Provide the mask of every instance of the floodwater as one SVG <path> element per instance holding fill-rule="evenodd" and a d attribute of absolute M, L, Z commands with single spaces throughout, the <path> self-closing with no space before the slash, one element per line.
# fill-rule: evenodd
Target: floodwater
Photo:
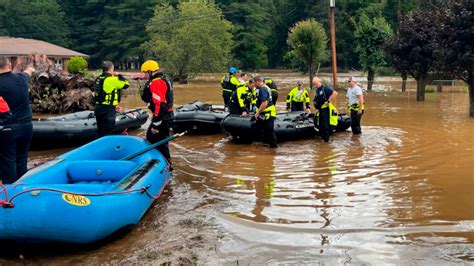
<path fill-rule="evenodd" d="M 378 82 L 379 91 L 366 94 L 367 108 L 362 120 L 362 136 L 353 136 L 350 131 L 334 134 L 329 143 L 323 143 L 319 138 L 282 143 L 277 149 L 271 149 L 261 144 L 236 144 L 223 134 L 204 136 L 185 136 L 174 141 L 171 146 L 175 166 L 174 179 L 168 189 L 147 214 L 139 225 L 128 234 L 85 250 L 62 250 L 55 253 L 54 246 L 45 254 L 31 253 L 18 249 L 0 259 L 0 263 L 77 263 L 81 264 L 120 263 L 225 264 L 237 265 L 288 264 L 426 264 L 474 264 L 474 119 L 468 117 L 468 94 L 460 88 L 445 88 L 444 93 L 427 93 L 425 102 L 416 102 L 413 83 L 405 93 L 398 92 L 399 82 L 387 80 Z M 210 76 L 190 84 L 176 86 L 175 97 L 178 105 L 198 99 L 207 103 L 222 104 L 217 76 Z M 271 73 L 281 87 L 279 108 L 284 109 L 284 99 L 292 83 L 301 78 L 298 74 Z M 30 153 L 31 163 L 65 152 L 63 150 Z M 124 100 L 123 107 L 130 108 L 144 105 L 137 96 L 130 95 Z M 338 101 L 339 109 L 344 111 L 345 93 L 341 90 Z M 143 136 L 143 130 L 136 134 Z"/>

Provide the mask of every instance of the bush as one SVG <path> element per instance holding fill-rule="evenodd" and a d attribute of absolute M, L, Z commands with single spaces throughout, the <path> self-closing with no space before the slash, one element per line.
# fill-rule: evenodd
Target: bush
<path fill-rule="evenodd" d="M 425 93 L 434 93 L 436 91 L 435 88 L 431 87 L 432 86 L 427 86 L 425 90 Z"/>
<path fill-rule="evenodd" d="M 84 75 L 87 73 L 87 68 L 88 64 L 86 60 L 82 57 L 75 56 L 77 57 L 75 57 L 70 58 L 70 59 L 67 66 L 67 69 L 71 74 L 75 74 Z"/>

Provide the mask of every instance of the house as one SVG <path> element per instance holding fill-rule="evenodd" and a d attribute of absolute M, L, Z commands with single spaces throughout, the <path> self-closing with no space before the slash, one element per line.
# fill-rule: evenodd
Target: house
<path fill-rule="evenodd" d="M 17 57 L 22 56 L 26 56 L 34 53 L 47 55 L 49 59 L 53 61 L 58 69 L 62 69 L 67 70 L 67 66 L 68 60 L 72 57 L 78 56 L 88 58 L 88 55 L 77 52 L 66 48 L 43 41 L 32 39 L 19 38 L 9 37 L 4 37 L 0 36 L 0 56 L 4 56 L 9 58 L 14 66 Z"/>

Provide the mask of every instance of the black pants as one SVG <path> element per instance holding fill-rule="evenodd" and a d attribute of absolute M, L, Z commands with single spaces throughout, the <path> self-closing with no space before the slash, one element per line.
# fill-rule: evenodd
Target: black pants
<path fill-rule="evenodd" d="M 170 113 L 164 116 L 166 117 L 162 119 L 162 123 L 157 128 L 158 132 L 154 134 L 151 132 L 152 124 L 150 124 L 146 134 L 146 139 L 152 144 L 156 143 L 170 136 L 170 128 L 173 117 L 173 113 Z M 162 154 L 168 161 L 171 165 L 171 159 L 169 147 L 168 143 L 165 143 L 155 148 L 162 153 Z"/>
<path fill-rule="evenodd" d="M 291 110 L 292 112 L 297 111 L 304 111 L 304 103 L 302 102 L 298 102 L 292 101 L 291 104 Z"/>
<path fill-rule="evenodd" d="M 97 124 L 98 131 L 97 134 L 98 138 L 108 135 L 112 135 L 114 131 L 116 115 L 116 111 L 115 106 L 111 105 L 104 105 L 100 104 L 95 106 L 95 113 Z"/>
<path fill-rule="evenodd" d="M 236 106 L 236 104 L 232 102 L 230 102 L 228 108 L 230 114 L 239 115 L 241 115 L 241 109 L 240 107 Z"/>
<path fill-rule="evenodd" d="M 223 91 L 223 94 L 222 94 L 224 102 L 224 106 L 228 108 L 229 108 L 229 104 L 231 96 L 232 96 L 233 92 L 229 91 Z"/>
<path fill-rule="evenodd" d="M 319 112 L 319 116 L 315 116 L 315 124 L 318 124 L 319 133 L 322 139 L 326 142 L 328 142 L 331 134 L 330 117 L 330 113 L 329 108 L 321 108 Z M 317 122 L 316 119 L 320 119 Z"/>
<path fill-rule="evenodd" d="M 262 141 L 265 143 L 269 144 L 271 148 L 277 147 L 277 142 L 276 135 L 274 131 L 274 117 L 271 117 L 265 120 L 259 118 L 256 122 L 256 126 L 258 131 L 262 136 Z"/>
<path fill-rule="evenodd" d="M 357 111 L 353 110 L 351 110 L 351 129 L 353 133 L 353 134 L 357 135 L 362 133 L 360 124 L 361 118 L 364 112 L 364 111 L 359 115 Z"/>
<path fill-rule="evenodd" d="M 27 172 L 28 151 L 31 143 L 33 129 L 32 128 L 32 123 L 27 123 L 6 125 L 0 132 L 0 180 L 6 184 L 10 184 L 14 182 Z"/>

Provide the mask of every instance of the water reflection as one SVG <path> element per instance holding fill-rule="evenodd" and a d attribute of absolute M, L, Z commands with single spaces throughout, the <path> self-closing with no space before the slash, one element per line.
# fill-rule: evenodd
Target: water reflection
<path fill-rule="evenodd" d="M 177 184 L 185 184 L 206 197 L 225 203 L 217 221 L 224 235 L 216 247 L 222 263 L 245 262 L 252 264 L 275 263 L 288 263 L 367 264 L 457 263 L 474 260 L 474 175 L 473 137 L 474 120 L 467 118 L 467 94 L 457 93 L 428 94 L 426 103 L 415 102 L 413 93 L 384 92 L 367 94 L 368 109 L 362 120 L 362 136 L 353 136 L 349 131 L 334 135 L 329 145 L 317 139 L 296 141 L 284 143 L 274 150 L 258 144 L 246 145 L 235 144 L 222 134 L 207 136 L 186 136 L 175 141 L 171 146 L 176 166 L 175 177 Z M 214 104 L 221 102 L 219 87 L 213 83 L 203 82 L 190 86 L 178 86 L 175 91 L 178 105 L 197 99 Z M 275 79 L 284 87 L 281 94 L 287 93 L 295 78 L 275 75 Z M 33 153 L 33 160 L 47 158 L 49 154 Z M 124 104 L 139 105 L 133 98 L 127 98 Z M 345 106 L 342 99 L 338 106 Z"/>

